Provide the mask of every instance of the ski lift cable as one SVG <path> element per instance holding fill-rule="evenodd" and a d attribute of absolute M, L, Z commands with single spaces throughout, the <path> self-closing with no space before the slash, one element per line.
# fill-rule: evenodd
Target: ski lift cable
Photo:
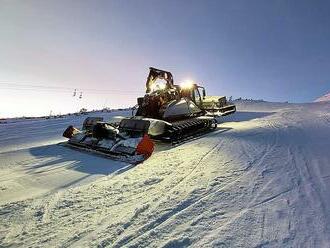
<path fill-rule="evenodd" d="M 64 89 L 58 88 L 51 88 L 43 87 L 45 88 L 39 87 L 41 88 L 33 87 L 23 87 L 1 86 L 0 84 L 0 89 L 5 89 L 24 90 L 34 90 L 38 91 L 39 90 L 54 91 L 71 92 L 75 90 L 72 88 Z M 82 88 L 78 89 L 87 92 L 92 92 L 93 94 L 97 94 L 101 93 L 106 94 L 112 93 L 116 93 L 121 94 L 119 93 L 130 94 L 136 94 L 140 93 L 139 91 L 135 91 L 117 90 L 109 90 L 87 89 Z"/>
<path fill-rule="evenodd" d="M 68 90 L 62 89 L 64 90 L 58 89 L 47 89 L 25 88 L 21 88 L 5 87 L 1 87 L 0 85 L 0 92 L 1 94 L 1 90 L 5 90 L 24 91 L 45 92 L 62 93 L 68 93 L 72 95 L 72 90 Z M 120 91 L 122 92 L 115 92 L 107 91 L 101 92 L 83 91 L 87 95 L 109 95 L 128 96 L 137 96 L 138 93 L 128 92 Z"/>
<path fill-rule="evenodd" d="M 103 92 L 107 91 L 112 92 L 120 92 L 141 93 L 138 91 L 129 90 L 111 89 L 103 89 L 87 88 L 73 87 L 53 86 L 49 85 L 51 86 L 40 85 L 23 83 L 13 82 L 8 82 L 0 81 L 0 87 L 5 86 L 16 87 L 20 87 L 38 89 L 51 89 L 72 90 L 78 89 L 82 91 L 88 91 Z"/>

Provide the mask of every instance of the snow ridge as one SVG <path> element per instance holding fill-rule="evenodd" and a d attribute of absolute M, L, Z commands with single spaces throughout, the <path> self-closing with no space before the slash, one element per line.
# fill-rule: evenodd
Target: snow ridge
<path fill-rule="evenodd" d="M 323 102 L 330 101 L 330 92 L 326 94 L 325 95 L 318 98 L 313 102 Z"/>

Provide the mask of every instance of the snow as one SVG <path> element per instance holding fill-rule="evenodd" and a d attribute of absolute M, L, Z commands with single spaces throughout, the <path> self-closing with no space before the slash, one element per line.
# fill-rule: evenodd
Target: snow
<path fill-rule="evenodd" d="M 330 92 L 326 94 L 325 95 L 318 98 L 313 102 L 325 102 L 323 101 L 327 102 L 325 101 L 330 101 Z"/>
<path fill-rule="evenodd" d="M 220 124 L 215 132 L 174 147 L 158 143 L 155 154 L 143 163 L 135 166 L 80 152 L 57 145 L 63 139 L 59 136 L 68 124 L 81 125 L 84 117 L 72 117 L 64 119 L 30 121 L 0 124 L 0 246 L 23 247 L 187 247 L 330 247 L 330 194 L 330 103 L 291 104 L 248 101 L 236 101 L 238 113 L 218 119 Z M 106 118 L 111 119 L 116 113 L 106 113 Z"/>

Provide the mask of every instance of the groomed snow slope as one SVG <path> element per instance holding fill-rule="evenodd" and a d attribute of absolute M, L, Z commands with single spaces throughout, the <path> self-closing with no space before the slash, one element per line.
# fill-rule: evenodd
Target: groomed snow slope
<path fill-rule="evenodd" d="M 37 145 L 36 139 L 32 148 L 26 145 L 20 150 L 13 149 L 13 145 L 6 149 L 5 139 L 19 135 L 14 128 L 1 127 L 0 175 L 0 246 L 21 247 L 181 247 L 189 246 L 196 247 L 330 247 L 330 103 L 294 104 L 258 102 L 237 102 L 238 110 L 236 114 L 221 119 L 222 123 L 214 133 L 173 148 L 163 145 L 158 146 L 157 151 L 150 159 L 136 167 L 67 149 L 50 142 L 46 145 Z M 32 132 L 41 138 L 53 130 L 43 123 Z M 29 130 L 29 124 L 21 124 L 20 131 Z M 53 127 L 60 126 L 64 120 L 59 120 Z"/>

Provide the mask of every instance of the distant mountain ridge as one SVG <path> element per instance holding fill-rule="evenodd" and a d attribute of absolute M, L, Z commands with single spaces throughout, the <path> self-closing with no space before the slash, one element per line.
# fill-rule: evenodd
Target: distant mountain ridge
<path fill-rule="evenodd" d="M 316 102 L 330 101 L 330 92 L 329 92 L 323 96 L 320 97 L 313 101 Z"/>

